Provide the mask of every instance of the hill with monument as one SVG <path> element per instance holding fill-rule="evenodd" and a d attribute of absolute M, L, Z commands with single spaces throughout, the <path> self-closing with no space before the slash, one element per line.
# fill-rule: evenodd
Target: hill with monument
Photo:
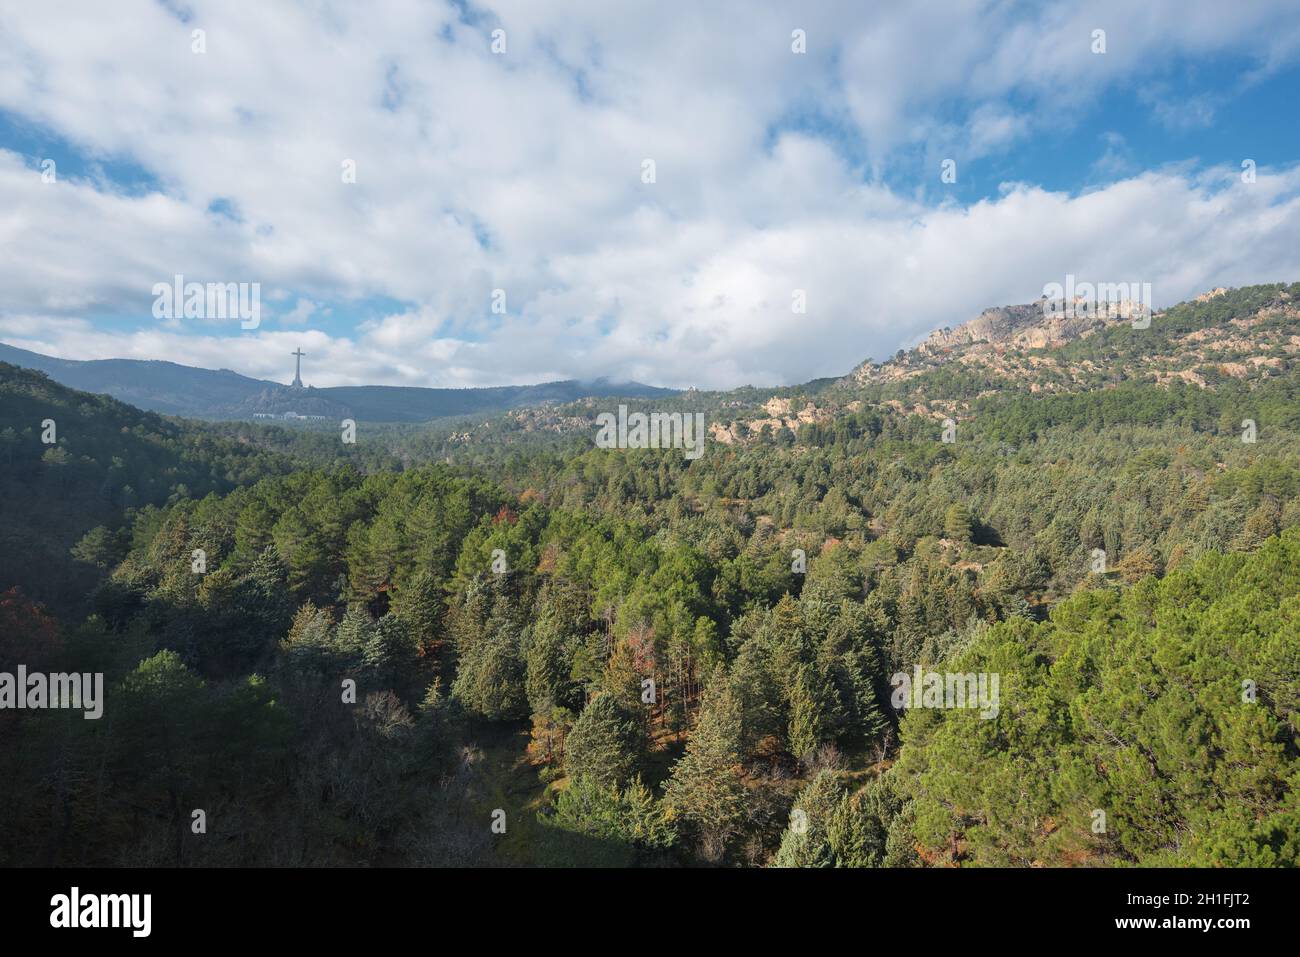
<path fill-rule="evenodd" d="M 300 349 L 288 354 L 296 359 L 292 384 L 252 378 L 227 370 L 209 370 L 166 361 L 129 359 L 75 360 L 51 357 L 0 343 L 0 361 L 44 372 L 51 380 L 78 390 L 106 395 L 148 411 L 203 419 L 231 420 L 320 416 L 378 422 L 422 422 L 442 417 L 490 413 L 601 396 L 644 397 L 671 395 L 675 391 L 633 383 L 620 383 L 604 378 L 591 381 L 567 380 L 530 385 L 459 389 L 387 386 L 347 386 L 316 388 L 302 382 L 302 360 L 309 355 Z"/>

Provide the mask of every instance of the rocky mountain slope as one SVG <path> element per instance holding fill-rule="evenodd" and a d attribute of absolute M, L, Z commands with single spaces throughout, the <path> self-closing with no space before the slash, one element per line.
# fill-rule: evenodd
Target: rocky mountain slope
<path fill-rule="evenodd" d="M 962 420 L 979 400 L 996 395 L 1081 393 L 1114 388 L 1123 383 L 1148 383 L 1164 387 L 1176 381 L 1212 391 L 1230 383 L 1249 388 L 1265 380 L 1294 372 L 1300 359 L 1300 283 L 1213 290 L 1150 316 L 1139 328 L 1117 308 L 1098 315 L 1049 315 L 1042 301 L 986 309 L 962 325 L 933 331 L 919 346 L 883 362 L 865 361 L 844 378 L 773 389 L 745 388 L 723 392 L 690 391 L 634 407 L 657 410 L 707 413 L 711 439 L 725 445 L 758 440 L 793 441 L 802 428 L 832 426 L 837 418 L 874 409 Z M 458 443 L 509 440 L 521 435 L 583 434 L 603 405 L 598 401 L 514 413 L 457 436 Z"/>
<path fill-rule="evenodd" d="M 983 382 L 981 392 L 1018 387 L 1030 392 L 1067 392 L 1099 387 L 1125 380 L 1164 382 L 1176 378 L 1205 388 L 1224 378 L 1246 379 L 1258 375 L 1279 374 L 1300 352 L 1300 284 L 1279 284 L 1231 290 L 1219 288 L 1153 315 L 1144 329 L 1119 316 L 1048 316 L 1041 302 L 990 309 L 955 329 L 936 330 L 917 348 L 881 363 L 865 361 L 839 384 L 845 388 L 877 391 L 895 398 L 932 391 L 955 391 L 934 374 L 943 370 L 970 383 Z"/>

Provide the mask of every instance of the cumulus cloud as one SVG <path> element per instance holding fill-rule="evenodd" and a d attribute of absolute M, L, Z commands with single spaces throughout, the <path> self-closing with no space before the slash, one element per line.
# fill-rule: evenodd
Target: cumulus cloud
<path fill-rule="evenodd" d="M 821 5 L 810 12 L 747 2 L 694 5 L 502 2 L 477 4 L 153 4 L 75 4 L 53 31 L 47 5 L 18 6 L 0 31 L 0 110 L 68 141 L 86 161 L 136 165 L 157 185 L 130 191 L 99 175 L 43 181 L 34 158 L 0 148 L 1 337 L 24 348 L 77 358 L 154 357 L 284 379 L 285 354 L 301 343 L 315 384 L 479 385 L 605 375 L 679 386 L 790 382 L 837 373 L 989 305 L 1030 299 L 1067 273 L 1151 281 L 1162 304 L 1215 285 L 1300 277 L 1297 169 L 1269 166 L 1247 185 L 1230 169 L 1166 168 L 1139 174 L 1111 159 L 1094 170 L 1127 177 L 1077 195 L 1023 184 L 967 206 L 896 193 L 880 176 L 900 151 L 941 142 L 969 158 L 1010 150 L 1116 84 L 1143 81 L 1159 61 L 1220 51 L 1247 56 L 1264 73 L 1294 58 L 1296 30 L 1278 26 L 1280 4 L 1099 3 L 1080 13 L 1073 4 Z M 208 321 L 162 325 L 150 317 L 152 285 L 178 274 L 199 281 L 260 281 L 271 320 L 255 331 Z M 401 304 L 340 329 L 338 317 L 372 298 Z M 1089 52 L 1091 30 L 1107 29 L 1105 57 Z M 793 28 L 807 31 L 808 54 L 790 52 Z M 491 52 L 491 30 L 506 30 L 506 53 Z M 1162 122 L 1175 122 L 1161 97 L 1149 102 Z M 795 290 L 807 293 L 807 315 L 791 312 Z M 192 53 L 193 30 L 205 30 L 206 53 Z M 494 290 L 505 293 L 505 313 L 492 311 Z M 655 182 L 642 181 L 644 160 L 654 160 Z"/>

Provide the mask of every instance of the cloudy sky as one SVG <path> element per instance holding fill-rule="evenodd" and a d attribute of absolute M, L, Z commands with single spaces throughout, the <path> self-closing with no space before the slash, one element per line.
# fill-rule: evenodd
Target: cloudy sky
<path fill-rule="evenodd" d="M 1300 17 L 1294 0 L 1054 2 L 816 3 L 515 0 L 460 2 L 42 0 L 0 12 L 0 341 L 55 356 L 156 358 L 288 381 L 295 347 L 305 350 L 304 377 L 310 384 L 492 385 L 602 376 L 673 386 L 777 385 L 842 373 L 994 305 L 1030 301 L 1063 279 L 1151 282 L 1157 307 L 1217 286 L 1300 279 Z M 180 274 L 189 282 L 260 282 L 262 324 L 245 330 L 236 319 L 155 319 L 153 286 Z M 796 289 L 806 296 L 806 314 L 792 311 Z"/>

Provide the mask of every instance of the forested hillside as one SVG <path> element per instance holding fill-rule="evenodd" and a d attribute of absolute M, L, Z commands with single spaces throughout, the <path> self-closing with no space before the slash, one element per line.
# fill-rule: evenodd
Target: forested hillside
<path fill-rule="evenodd" d="M 104 671 L 108 720 L 56 712 L 0 713 L 0 767 L 15 798 L 0 805 L 0 854 L 7 863 L 926 866 L 1295 865 L 1300 845 L 1300 403 L 1293 287 L 1254 287 L 1168 310 L 1146 330 L 1103 328 L 1066 343 L 936 358 L 920 350 L 861 376 L 789 389 L 677 394 L 652 408 L 706 412 L 714 433 L 705 451 L 593 448 L 595 402 L 515 413 L 445 429 L 363 428 L 349 447 L 334 428 L 290 431 L 166 421 L 4 366 L 6 526 L 1 665 Z M 996 678 L 997 703 L 982 709 L 899 702 L 896 677 L 930 671 Z M 1211 362 L 1186 350 L 1200 342 L 1258 335 L 1222 363 L 1259 347 L 1277 362 L 1242 362 L 1221 376 L 1165 374 Z M 57 564 L 97 571 L 44 592 Z M 41 420 L 58 420 L 58 445 L 41 444 Z M 207 832 L 191 831 L 193 809 L 206 811 Z"/>
<path fill-rule="evenodd" d="M 144 412 L 104 396 L 77 392 L 52 382 L 42 373 L 0 363 L 0 493 L 4 520 L 0 525 L 0 583 L 22 586 L 30 597 L 58 607 L 81 608 L 96 578 L 95 568 L 110 568 L 120 559 L 124 545 L 124 521 L 141 509 L 150 510 L 174 500 L 227 491 L 267 475 L 290 471 L 292 462 L 268 443 L 239 440 Z M 83 541 L 86 532 L 98 526 L 101 530 Z M 82 541 L 74 555 L 68 551 Z"/>

